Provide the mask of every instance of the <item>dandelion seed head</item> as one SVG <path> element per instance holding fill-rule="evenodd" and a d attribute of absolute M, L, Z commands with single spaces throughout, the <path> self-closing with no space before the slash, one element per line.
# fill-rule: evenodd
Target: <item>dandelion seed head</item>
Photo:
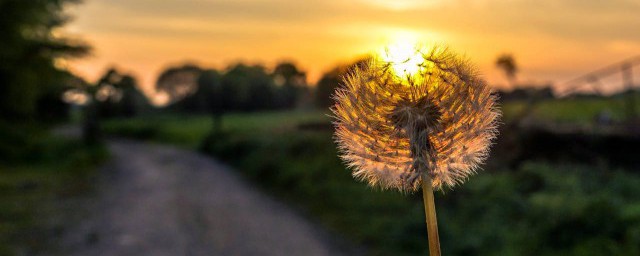
<path fill-rule="evenodd" d="M 405 72 L 388 58 L 371 58 L 366 64 L 357 67 L 343 79 L 343 84 L 334 95 L 336 103 L 332 109 L 335 117 L 336 137 L 342 159 L 352 168 L 354 177 L 383 188 L 391 188 L 406 192 L 414 191 L 421 185 L 423 173 L 430 175 L 434 187 L 440 189 L 463 183 L 469 176 L 475 173 L 488 154 L 491 143 L 497 133 L 496 124 L 500 115 L 490 88 L 478 75 L 470 64 L 443 47 L 433 47 L 429 49 L 415 49 L 418 57 L 410 56 L 412 73 Z"/>

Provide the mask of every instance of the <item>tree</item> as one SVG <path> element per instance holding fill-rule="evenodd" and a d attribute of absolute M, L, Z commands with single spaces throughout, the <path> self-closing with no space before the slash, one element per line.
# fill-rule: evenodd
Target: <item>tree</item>
<path fill-rule="evenodd" d="M 511 54 L 503 54 L 498 57 L 495 64 L 498 68 L 502 70 L 509 81 L 509 82 L 513 88 L 514 87 L 516 82 L 516 74 L 518 70 L 517 64 L 516 64 L 515 60 Z"/>
<path fill-rule="evenodd" d="M 339 65 L 324 74 L 318 82 L 316 88 L 316 92 L 315 96 L 316 106 L 323 109 L 330 107 L 333 103 L 332 95 L 340 83 L 342 78 L 343 77 L 354 69 L 354 68 L 365 64 L 369 59 L 368 57 L 364 57 L 356 60 L 348 64 Z"/>
<path fill-rule="evenodd" d="M 186 96 L 180 100 L 167 107 L 171 110 L 178 112 L 189 113 L 208 114 L 212 116 L 214 125 L 213 129 L 216 133 L 221 126 L 221 116 L 225 111 L 222 102 L 223 101 L 221 75 L 217 70 L 211 69 L 202 69 L 197 78 L 194 92 Z"/>
<path fill-rule="evenodd" d="M 273 80 L 276 86 L 278 86 L 277 92 L 278 98 L 278 106 L 282 108 L 291 108 L 295 107 L 302 91 L 306 86 L 306 73 L 301 71 L 291 62 L 280 62 L 275 68 L 272 74 Z"/>
<path fill-rule="evenodd" d="M 54 36 L 53 31 L 63 26 L 69 19 L 63 12 L 64 6 L 78 1 L 68 0 L 0 0 L 0 160 L 17 160 L 21 157 L 32 155 L 37 150 L 33 146 L 39 142 L 34 133 L 41 132 L 38 124 L 60 120 L 67 117 L 67 106 L 61 103 L 60 93 L 64 90 L 66 81 L 73 78 L 70 73 L 57 67 L 55 63 L 68 58 L 84 56 L 90 48 L 82 42 L 58 35 Z"/>
<path fill-rule="evenodd" d="M 122 97 L 119 103 L 119 110 L 118 115 L 125 117 L 133 117 L 139 115 L 144 109 L 149 107 L 149 102 L 148 104 L 147 97 L 140 91 L 136 80 L 133 76 L 129 75 L 124 75 L 121 80 L 116 86 L 116 88 L 120 89 L 122 93 Z"/>
<path fill-rule="evenodd" d="M 238 64 L 230 67 L 222 77 L 221 85 L 222 101 L 223 108 L 227 110 L 231 110 L 250 111 L 275 108 L 274 99 L 274 85 L 271 77 L 262 66 L 249 66 L 242 64 Z"/>
<path fill-rule="evenodd" d="M 198 80 L 198 91 L 194 96 L 195 100 L 194 101 L 198 103 L 198 106 L 206 110 L 212 116 L 213 126 L 212 133 L 217 134 L 220 132 L 222 125 L 222 116 L 225 111 L 222 104 L 223 100 L 221 76 L 219 72 L 211 69 L 203 71 Z"/>
<path fill-rule="evenodd" d="M 135 78 L 129 75 L 120 73 L 116 69 L 111 68 L 94 84 L 88 83 L 80 79 L 76 79 L 72 87 L 70 87 L 64 95 L 69 103 L 83 106 L 84 113 L 83 124 L 83 136 L 86 144 L 93 144 L 101 140 L 100 124 L 100 120 L 104 118 L 123 117 L 133 117 L 141 111 L 148 104 L 145 96 L 139 91 Z"/>
<path fill-rule="evenodd" d="M 212 101 L 215 95 L 217 89 L 219 92 L 220 82 L 220 75 L 216 70 L 210 69 L 206 70 L 202 69 L 197 76 L 195 80 L 195 85 L 192 92 L 181 99 L 166 107 L 172 111 L 188 113 L 210 113 Z"/>
<path fill-rule="evenodd" d="M 169 98 L 169 104 L 177 102 L 190 95 L 196 92 L 197 88 L 197 82 L 198 78 L 202 72 L 201 68 L 195 65 L 189 64 L 177 67 L 171 67 L 162 72 L 156 83 L 156 90 L 161 93 L 167 94 Z"/>
<path fill-rule="evenodd" d="M 48 116 L 48 106 L 60 107 L 59 102 L 55 100 L 55 94 L 60 92 L 63 85 L 63 81 L 71 77 L 69 73 L 56 67 L 54 63 L 60 59 L 83 56 L 89 51 L 89 47 L 81 42 L 58 36 L 54 36 L 52 32 L 63 25 L 70 19 L 62 13 L 65 4 L 77 2 L 72 0 L 41 0 L 35 1 L 13 0 L 0 1 L 0 35 L 2 39 L 0 43 L 0 115 L 3 120 L 13 122 L 18 121 L 22 122 Z"/>
<path fill-rule="evenodd" d="M 122 92 L 117 86 L 123 78 L 123 75 L 113 68 L 111 68 L 100 78 L 96 84 L 92 86 L 91 91 L 92 99 L 91 104 L 95 104 L 97 118 L 111 118 L 118 115 L 118 104 L 122 97 Z"/>

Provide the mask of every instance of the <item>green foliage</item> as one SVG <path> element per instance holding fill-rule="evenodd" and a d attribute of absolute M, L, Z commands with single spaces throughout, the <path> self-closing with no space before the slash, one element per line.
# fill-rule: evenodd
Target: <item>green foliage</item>
<path fill-rule="evenodd" d="M 460 188 L 437 198 L 444 252 L 453 255 L 582 255 L 588 252 L 595 255 L 629 255 L 637 253 L 639 248 L 633 230 L 640 228 L 640 221 L 635 218 L 634 208 L 629 209 L 624 205 L 632 203 L 637 207 L 638 195 L 623 197 L 620 191 L 605 189 L 615 185 L 629 188 L 640 185 L 640 179 L 623 172 L 616 172 L 613 177 L 597 174 L 603 171 L 584 167 L 568 166 L 554 167 L 542 164 L 531 164 L 514 173 L 506 172 L 479 175 Z M 233 163 L 251 179 L 306 208 L 332 229 L 345 233 L 357 242 L 369 246 L 373 254 L 418 254 L 425 250 L 422 210 L 420 200 L 413 197 L 403 197 L 397 193 L 374 191 L 354 181 L 336 158 L 326 134 L 297 134 L 294 139 L 270 138 L 256 138 L 252 141 L 234 141 L 220 146 L 215 153 L 223 159 L 233 159 Z"/>
<path fill-rule="evenodd" d="M 623 121 L 627 118 L 626 113 L 627 109 L 627 99 L 619 95 L 614 97 L 591 98 L 561 99 L 547 100 L 539 102 L 534 109 L 532 114 L 534 119 L 543 122 L 551 122 L 565 124 L 586 125 L 590 125 L 594 123 L 596 118 L 599 114 L 606 113 L 612 118 L 612 121 L 617 122 Z M 520 112 L 524 107 L 526 103 L 519 101 L 507 102 L 503 107 L 503 113 L 506 120 L 508 120 Z M 636 93 L 633 97 L 635 97 L 637 103 L 640 99 L 640 94 Z M 640 111 L 640 103 L 636 106 L 636 111 Z"/>
<path fill-rule="evenodd" d="M 519 170 L 482 173 L 474 177 L 464 186 L 437 196 L 438 210 L 443 249 L 448 255 L 586 255 L 634 255 L 640 248 L 634 230 L 640 229 L 640 219 L 635 219 L 639 196 L 628 191 L 632 187 L 640 187 L 640 177 L 621 171 L 606 173 L 602 170 L 581 166 L 553 166 L 531 162 Z M 354 181 L 337 158 L 329 132 L 299 132 L 268 136 L 227 135 L 213 151 L 214 155 L 229 161 L 251 179 L 279 195 L 305 208 L 331 229 L 345 234 L 355 242 L 369 247 L 372 254 L 380 255 L 423 254 L 426 248 L 423 211 L 420 199 L 414 195 L 404 196 L 392 191 L 376 191 Z"/>
<path fill-rule="evenodd" d="M 197 91 L 179 102 L 178 102 L 168 107 L 171 109 L 188 113 L 217 114 L 222 114 L 222 101 L 223 97 L 221 94 L 221 74 L 215 70 L 204 70 L 199 76 L 197 80 Z"/>
<path fill-rule="evenodd" d="M 50 137 L 43 133 L 38 140 L 39 145 L 37 153 L 32 153 L 26 158 L 9 163 L 0 163 L 0 255 L 32 255 L 42 250 L 48 251 L 53 246 L 51 239 L 55 230 L 50 220 L 60 213 L 56 211 L 56 204 L 60 201 L 70 197 L 74 197 L 85 193 L 91 189 L 91 181 L 94 168 L 108 156 L 106 150 L 103 146 L 87 147 L 78 141 L 73 141 Z"/>
<path fill-rule="evenodd" d="M 276 107 L 288 109 L 295 107 L 302 91 L 306 86 L 306 74 L 298 69 L 293 63 L 287 62 L 282 62 L 277 65 L 274 70 L 272 75 L 276 86 Z"/>
<path fill-rule="evenodd" d="M 636 255 L 640 247 L 634 232 L 640 225 L 640 219 L 629 218 L 625 213 L 632 212 L 640 199 L 637 194 L 630 193 L 629 189 L 638 190 L 640 183 L 640 177 L 621 170 L 611 171 L 577 165 L 562 165 L 554 166 L 542 163 L 528 163 L 518 170 L 481 174 L 473 178 L 460 189 L 447 193 L 441 200 L 442 204 L 439 214 L 445 235 L 443 239 L 452 252 L 462 255 L 467 253 L 487 255 Z"/>
<path fill-rule="evenodd" d="M 86 108 L 95 107 L 97 112 L 95 118 L 131 117 L 138 115 L 150 107 L 145 96 L 139 89 L 136 79 L 130 75 L 121 73 L 117 70 L 112 68 L 105 73 L 94 86 L 87 86 L 84 88 L 90 96 L 92 94 L 92 103 L 94 106 L 86 106 Z"/>
<path fill-rule="evenodd" d="M 0 120 L 0 163 L 5 162 L 12 162 L 29 160 L 33 155 L 37 155 L 41 148 L 43 141 L 39 140 L 44 135 L 42 129 L 32 124 L 24 124 L 10 123 Z"/>
<path fill-rule="evenodd" d="M 504 168 L 480 172 L 463 185 L 436 195 L 441 240 L 443 252 L 448 255 L 637 255 L 640 251 L 640 176 L 629 171 L 572 164 L 555 164 L 528 162 L 515 171 Z M 403 195 L 394 191 L 379 191 L 354 180 L 337 156 L 330 126 L 318 124 L 328 124 L 329 119 L 320 113 L 281 112 L 277 113 L 237 114 L 225 118 L 224 134 L 207 140 L 206 151 L 233 165 L 247 177 L 267 190 L 283 198 L 312 216 L 331 230 L 343 235 L 349 241 L 364 246 L 370 255 L 424 255 L 428 252 L 421 194 Z M 198 139 L 204 139 L 207 133 L 205 117 L 186 119 L 166 116 L 152 125 L 159 134 L 151 139 L 171 142 L 170 136 L 182 137 L 185 146 L 196 147 Z M 122 122 L 110 121 L 111 131 L 118 132 Z M 129 123 L 130 130 L 136 126 Z"/>
<path fill-rule="evenodd" d="M 158 78 L 155 86 L 157 91 L 166 94 L 169 98 L 169 104 L 174 103 L 183 99 L 198 90 L 197 86 L 198 78 L 203 70 L 195 65 L 187 64 L 179 67 L 171 67 L 163 71 Z"/>
<path fill-rule="evenodd" d="M 33 1 L 11 0 L 2 0 L 0 4 L 0 34 L 2 38 L 0 42 L 0 117 L 5 120 L 18 121 L 31 120 L 39 118 L 53 118 L 52 113 L 65 113 L 64 109 L 65 105 L 60 104 L 59 96 L 64 80 L 71 76 L 67 73 L 57 69 L 54 65 L 54 60 L 58 58 L 78 56 L 87 52 L 88 47 L 80 42 L 54 36 L 52 31 L 65 23 L 68 18 L 62 13 L 63 6 L 68 3 L 77 2 L 72 0 L 41 0 Z"/>
<path fill-rule="evenodd" d="M 306 74 L 297 68 L 293 63 L 284 62 L 277 65 L 273 72 L 269 72 L 262 66 L 257 65 L 235 64 L 223 71 L 218 71 L 211 69 L 206 70 L 193 65 L 187 65 L 169 68 L 160 74 L 155 88 L 160 92 L 165 93 L 170 97 L 168 109 L 177 112 L 193 114 L 208 114 L 216 116 L 232 111 L 263 111 L 273 109 L 290 109 L 297 106 L 302 96 L 308 93 L 306 85 Z"/>
<path fill-rule="evenodd" d="M 103 121 L 103 128 L 106 133 L 115 134 L 122 136 L 144 140 L 149 140 L 174 144 L 193 149 L 197 149 L 208 135 L 211 130 L 212 121 L 208 116 L 196 115 L 174 116 L 176 115 L 156 115 L 130 119 L 114 119 Z M 293 111 L 286 112 L 267 112 L 245 113 L 234 113 L 226 115 L 223 119 L 223 130 L 244 132 L 260 134 L 276 130 L 288 130 L 295 129 L 300 123 L 328 123 L 329 117 L 325 113 L 317 112 Z"/>
<path fill-rule="evenodd" d="M 230 68 L 222 77 L 222 84 L 223 106 L 228 110 L 238 110 L 247 111 L 274 108 L 275 97 L 274 96 L 274 85 L 272 79 L 261 66 L 248 66 L 239 64 Z"/>

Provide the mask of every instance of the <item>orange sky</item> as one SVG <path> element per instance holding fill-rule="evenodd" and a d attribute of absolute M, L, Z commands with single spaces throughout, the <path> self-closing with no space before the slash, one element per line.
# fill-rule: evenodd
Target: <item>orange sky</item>
<path fill-rule="evenodd" d="M 262 64 L 268 67 L 281 60 L 292 60 L 308 72 L 311 83 L 332 66 L 368 52 L 379 50 L 383 45 L 399 37 L 410 37 L 420 41 L 446 43 L 455 51 L 471 59 L 492 84 L 506 84 L 504 77 L 494 66 L 495 58 L 502 53 L 512 53 L 520 67 L 519 81 L 552 81 L 561 82 L 608 64 L 640 54 L 640 1 L 633 0 L 353 0 L 86 0 L 81 4 L 70 8 L 69 13 L 76 18 L 62 32 L 85 39 L 94 47 L 93 56 L 65 64 L 74 72 L 94 82 L 108 67 L 115 66 L 135 75 L 149 93 L 159 72 L 169 65 L 191 62 L 218 68 L 240 61 Z"/>

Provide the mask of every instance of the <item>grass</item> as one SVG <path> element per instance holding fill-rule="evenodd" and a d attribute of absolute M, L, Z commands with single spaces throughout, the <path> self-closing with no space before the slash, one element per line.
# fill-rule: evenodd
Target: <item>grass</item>
<path fill-rule="evenodd" d="M 108 154 L 102 146 L 86 147 L 79 142 L 65 139 L 44 136 L 39 138 L 37 150 L 23 159 L 0 164 L 0 255 L 31 255 L 43 250 L 49 250 L 53 246 L 51 239 L 55 234 L 50 222 L 52 216 L 56 214 L 56 202 L 85 193 L 91 189 L 90 180 L 95 166 L 104 160 Z"/>
<path fill-rule="evenodd" d="M 117 134 L 144 140 L 150 140 L 168 143 L 194 149 L 200 146 L 205 137 L 209 134 L 212 128 L 212 120 L 207 116 L 198 115 L 188 116 L 168 115 L 157 115 L 131 119 L 117 119 L 105 121 L 102 128 L 108 133 Z M 327 115 L 319 112 L 308 112 L 301 111 L 297 112 L 268 112 L 249 114 L 231 114 L 224 116 L 223 123 L 223 129 L 246 133 L 258 133 L 290 129 L 301 123 L 328 122 L 329 118 Z"/>
<path fill-rule="evenodd" d="M 570 98 L 562 99 L 544 100 L 539 102 L 535 107 L 533 111 L 532 116 L 535 120 L 555 123 L 581 125 L 591 125 L 599 114 L 608 113 L 614 122 L 622 122 L 627 118 L 629 109 L 627 105 L 628 102 L 626 97 L 616 96 L 618 97 L 598 98 L 578 98 L 574 99 Z M 510 102 L 503 106 L 504 115 L 507 120 L 512 118 L 525 107 L 525 102 L 520 101 Z M 640 113 L 640 95 L 636 95 L 635 113 Z"/>

